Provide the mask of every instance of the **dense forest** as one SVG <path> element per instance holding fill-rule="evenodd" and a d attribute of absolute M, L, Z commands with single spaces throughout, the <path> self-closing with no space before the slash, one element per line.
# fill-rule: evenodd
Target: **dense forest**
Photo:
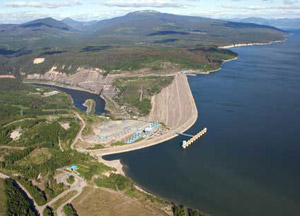
<path fill-rule="evenodd" d="M 28 198 L 18 187 L 14 181 L 10 179 L 6 179 L 5 182 L 5 194 L 7 201 L 7 211 L 6 215 L 12 216 L 10 215 L 27 216 L 35 216 L 34 208 L 31 203 L 30 203 Z"/>

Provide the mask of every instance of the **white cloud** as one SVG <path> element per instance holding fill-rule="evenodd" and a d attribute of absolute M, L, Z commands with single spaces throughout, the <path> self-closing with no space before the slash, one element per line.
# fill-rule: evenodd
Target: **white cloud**
<path fill-rule="evenodd" d="M 300 5 L 290 4 L 282 4 L 284 5 L 270 6 L 241 6 L 225 5 L 221 5 L 222 8 L 226 9 L 230 9 L 247 10 L 280 10 L 300 10 Z"/>
<path fill-rule="evenodd" d="M 162 8 L 177 8 L 184 7 L 184 5 L 174 1 L 175 0 L 131 0 L 127 1 L 123 0 L 110 0 L 107 2 L 101 4 L 106 6 L 121 7 L 132 7 L 139 8 L 143 7 Z"/>
<path fill-rule="evenodd" d="M 25 7 L 42 8 L 54 8 L 65 7 L 69 7 L 74 6 L 81 5 L 81 3 L 79 0 L 75 0 L 73 1 L 69 1 L 63 2 L 65 1 L 57 2 L 43 2 L 31 1 L 27 2 L 23 1 L 14 1 L 5 3 L 5 6 L 10 7 L 18 8 L 21 7 Z"/>

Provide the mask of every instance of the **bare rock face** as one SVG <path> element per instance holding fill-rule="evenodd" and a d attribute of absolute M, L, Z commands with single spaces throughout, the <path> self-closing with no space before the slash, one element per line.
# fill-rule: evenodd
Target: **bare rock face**
<path fill-rule="evenodd" d="M 82 67 L 78 68 L 76 73 L 74 74 L 67 74 L 63 72 L 57 71 L 57 67 L 53 66 L 49 71 L 44 74 L 33 74 L 27 75 L 26 79 L 32 80 L 47 81 L 54 82 L 58 84 L 69 85 L 74 87 L 78 87 L 94 92 L 98 94 L 103 90 L 108 81 L 106 76 L 104 76 L 105 71 L 97 68 L 84 68 Z"/>

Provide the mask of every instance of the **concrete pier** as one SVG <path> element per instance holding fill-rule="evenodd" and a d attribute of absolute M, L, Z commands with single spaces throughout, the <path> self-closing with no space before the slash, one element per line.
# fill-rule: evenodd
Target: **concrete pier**
<path fill-rule="evenodd" d="M 200 138 L 206 133 L 207 133 L 207 128 L 205 128 L 202 130 L 190 139 L 187 141 L 184 140 L 182 143 L 182 148 L 185 149 L 191 145 L 193 143 Z"/>

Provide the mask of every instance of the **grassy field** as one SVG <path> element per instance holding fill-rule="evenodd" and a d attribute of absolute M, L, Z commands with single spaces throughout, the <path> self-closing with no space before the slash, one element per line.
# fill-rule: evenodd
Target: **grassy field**
<path fill-rule="evenodd" d="M 115 169 L 105 166 L 107 165 L 102 164 L 95 160 L 94 161 L 90 160 L 91 161 L 88 161 L 81 163 L 78 169 L 78 171 L 82 177 L 89 181 L 90 180 L 91 180 L 93 176 L 97 175 L 98 176 L 103 174 L 101 173 L 104 173 L 108 171 L 112 171 Z"/>
<path fill-rule="evenodd" d="M 77 212 L 76 211 L 72 205 L 70 204 L 66 204 L 63 208 L 63 212 L 64 212 L 66 216 L 78 216 Z"/>
<path fill-rule="evenodd" d="M 145 202 L 140 202 L 132 198 L 124 196 L 122 193 L 109 190 L 102 189 L 100 188 L 86 187 L 81 195 L 72 202 L 73 206 L 76 208 L 79 215 L 100 216 L 112 216 L 117 215 L 128 216 L 139 215 L 148 216 L 159 215 L 163 216 L 168 214 L 159 209 L 159 207 L 156 208 L 152 206 Z"/>
<path fill-rule="evenodd" d="M 125 78 L 119 79 L 114 82 L 114 86 L 119 90 L 119 92 L 115 99 L 118 103 L 127 107 L 127 111 L 134 114 L 141 115 L 146 115 L 150 112 L 151 108 L 151 97 L 157 94 L 165 87 L 172 83 L 174 76 L 167 76 L 161 77 L 153 76 L 151 77 L 141 77 Z"/>

